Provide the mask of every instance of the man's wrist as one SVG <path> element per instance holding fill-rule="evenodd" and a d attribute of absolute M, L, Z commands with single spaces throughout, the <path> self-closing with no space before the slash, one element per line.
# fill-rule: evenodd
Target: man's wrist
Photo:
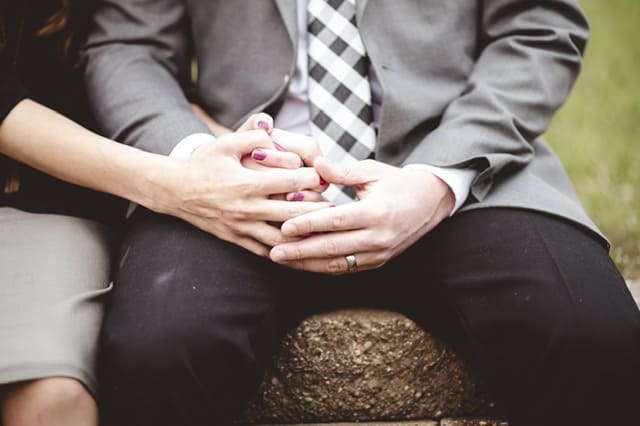
<path fill-rule="evenodd" d="M 170 157 L 177 159 L 185 159 L 189 158 L 196 149 L 202 145 L 216 140 L 216 137 L 210 134 L 204 133 L 196 133 L 188 136 L 179 141 L 169 154 Z"/>
<path fill-rule="evenodd" d="M 450 215 L 453 215 L 465 202 L 469 194 L 471 186 L 478 173 L 475 169 L 450 167 L 439 167 L 426 164 L 411 164 L 403 166 L 404 168 L 411 169 L 423 170 L 431 173 L 447 184 L 451 191 L 455 200 Z"/>

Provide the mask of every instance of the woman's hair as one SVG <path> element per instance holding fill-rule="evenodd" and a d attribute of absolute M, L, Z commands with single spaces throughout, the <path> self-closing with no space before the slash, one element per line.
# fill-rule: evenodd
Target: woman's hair
<path fill-rule="evenodd" d="M 18 34 L 18 38 L 35 36 L 54 44 L 56 49 L 61 56 L 66 57 L 73 56 L 79 45 L 75 42 L 77 38 L 77 32 L 81 30 L 74 22 L 76 7 L 71 7 L 72 0 L 50 0 L 43 3 L 45 4 L 50 3 L 48 8 L 52 11 L 50 15 L 37 25 L 35 33 L 23 34 Z M 7 46 L 8 38 L 5 31 L 7 24 L 4 19 L 12 19 L 5 15 L 0 17 L 0 51 Z M 26 2 L 26 6 L 22 11 L 18 11 L 18 16 L 13 18 L 23 22 L 28 19 L 33 18 L 33 14 L 29 7 L 33 3 L 38 4 L 41 0 L 37 0 L 34 2 Z M 76 4 L 82 3 L 78 0 Z"/>
<path fill-rule="evenodd" d="M 69 20 L 70 8 L 70 0 L 58 0 L 59 8 L 54 14 L 50 16 L 45 25 L 45 26 L 38 31 L 37 35 L 42 36 L 58 33 L 64 30 L 67 25 Z"/>
<path fill-rule="evenodd" d="M 56 42 L 60 51 L 64 56 L 68 56 L 71 54 L 73 46 L 74 34 L 70 24 L 72 10 L 71 9 L 71 0 L 58 0 L 58 8 L 48 19 L 44 25 L 36 34 L 38 37 L 51 37 L 56 39 Z"/>

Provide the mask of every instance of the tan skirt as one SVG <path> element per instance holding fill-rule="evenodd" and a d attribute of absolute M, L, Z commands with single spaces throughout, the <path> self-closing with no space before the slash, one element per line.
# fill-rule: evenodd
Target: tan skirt
<path fill-rule="evenodd" d="M 97 340 L 103 314 L 103 297 L 111 289 L 110 278 L 111 245 L 107 227 L 92 221 L 68 216 L 28 213 L 8 207 L 0 207 L 0 385 L 32 379 L 58 376 L 75 378 L 83 383 L 93 394 L 97 391 L 94 370 Z"/>

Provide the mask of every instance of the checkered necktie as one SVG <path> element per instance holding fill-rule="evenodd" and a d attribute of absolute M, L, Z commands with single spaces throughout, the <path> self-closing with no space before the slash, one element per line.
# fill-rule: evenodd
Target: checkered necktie
<path fill-rule="evenodd" d="M 309 98 L 312 134 L 316 137 L 323 153 L 333 160 L 340 161 L 357 161 L 373 157 L 376 136 L 374 128 L 371 101 L 371 90 L 368 77 L 369 61 L 356 25 L 355 0 L 309 0 L 307 9 L 308 21 Z M 323 195 L 337 203 L 355 199 L 355 190 L 350 187 L 339 187 L 331 186 Z"/>

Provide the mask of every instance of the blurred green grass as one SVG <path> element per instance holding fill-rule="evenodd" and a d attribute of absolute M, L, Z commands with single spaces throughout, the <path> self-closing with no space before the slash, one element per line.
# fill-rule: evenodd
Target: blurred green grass
<path fill-rule="evenodd" d="M 567 103 L 563 106 L 554 120 L 546 137 L 561 158 L 585 207 L 593 219 L 612 242 L 611 256 L 627 278 L 640 279 L 640 32 L 640 0 L 581 0 L 590 22 L 592 32 L 586 55 L 583 71 Z"/>

